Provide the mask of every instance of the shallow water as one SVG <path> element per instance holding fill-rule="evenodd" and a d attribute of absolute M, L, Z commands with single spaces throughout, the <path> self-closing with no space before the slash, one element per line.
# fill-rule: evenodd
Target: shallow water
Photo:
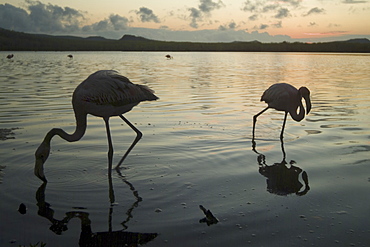
<path fill-rule="evenodd" d="M 370 163 L 370 112 L 370 56 L 366 54 L 246 53 L 172 53 L 173 59 L 168 61 L 163 53 L 87 52 L 73 53 L 74 59 L 69 59 L 63 52 L 17 52 L 12 60 L 5 59 L 7 52 L 0 54 L 0 152 L 1 156 L 0 171 L 0 246 L 17 246 L 43 242 L 50 246 L 77 246 L 88 240 L 92 232 L 101 237 L 127 239 L 135 242 L 139 237 L 150 246 L 330 246 L 366 246 L 370 241 L 369 209 Z M 75 122 L 71 104 L 71 95 L 75 87 L 90 74 L 100 69 L 115 69 L 135 83 L 144 84 L 155 90 L 160 100 L 142 103 L 125 115 L 144 135 L 125 161 L 120 172 L 113 171 L 114 205 L 109 202 L 107 140 L 103 120 L 89 115 L 87 132 L 79 142 L 69 143 L 57 137 L 53 138 L 51 154 L 45 165 L 45 173 L 48 180 L 46 187 L 33 175 L 34 153 L 47 131 L 58 126 L 71 133 Z M 279 139 L 284 113 L 270 109 L 258 118 L 256 130 L 256 153 L 252 149 L 252 117 L 267 106 L 259 100 L 262 93 L 270 84 L 284 81 L 298 87 L 305 85 L 311 90 L 312 111 L 299 123 L 288 117 L 283 146 Z M 119 117 L 110 120 L 115 151 L 114 164 L 118 162 L 135 137 L 135 133 Z M 205 217 L 198 205 L 208 208 L 220 221 L 216 224 L 209 225 L 198 222 Z M 17 211 L 21 202 L 28 207 L 25 215 Z M 283 161 L 284 150 L 288 165 L 272 165 Z M 302 177 L 304 172 L 309 177 L 306 183 Z M 277 166 L 282 169 L 277 177 Z"/>

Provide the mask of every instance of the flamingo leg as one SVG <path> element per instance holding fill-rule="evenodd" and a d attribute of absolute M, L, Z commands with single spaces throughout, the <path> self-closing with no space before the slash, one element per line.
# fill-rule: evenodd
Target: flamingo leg
<path fill-rule="evenodd" d="M 108 174 L 109 190 L 109 194 L 110 202 L 113 203 L 114 203 L 115 199 L 113 187 L 112 176 L 112 171 L 113 153 L 113 147 L 110 130 L 109 122 L 109 118 L 104 118 L 104 122 L 105 121 L 107 135 L 109 148 L 108 155 Z"/>
<path fill-rule="evenodd" d="M 123 121 L 127 124 L 135 131 L 137 135 L 135 139 L 129 148 L 121 159 L 120 161 L 115 168 L 117 170 L 127 156 L 136 144 L 142 137 L 142 133 L 130 122 L 122 115 L 119 115 Z"/>
<path fill-rule="evenodd" d="M 252 136 L 252 140 L 253 146 L 255 149 L 255 141 L 254 143 L 255 135 L 255 125 L 257 121 L 258 116 L 265 112 L 269 107 L 266 107 L 266 108 L 262 110 L 262 111 L 255 115 L 254 114 L 253 121 L 253 125 Z"/>
<path fill-rule="evenodd" d="M 283 155 L 283 162 L 285 162 L 286 156 L 285 150 L 284 147 L 284 142 L 282 138 L 280 139 L 281 143 L 281 148 Z"/>
<path fill-rule="evenodd" d="M 283 134 L 286 122 L 288 112 L 285 112 L 284 122 L 283 123 L 282 130 L 280 135 L 280 139 L 283 140 Z"/>

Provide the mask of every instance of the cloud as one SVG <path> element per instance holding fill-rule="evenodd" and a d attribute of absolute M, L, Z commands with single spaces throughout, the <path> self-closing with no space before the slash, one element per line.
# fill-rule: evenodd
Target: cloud
<path fill-rule="evenodd" d="M 363 1 L 353 0 L 345 0 L 341 3 L 350 4 L 356 4 L 367 3 L 367 1 Z"/>
<path fill-rule="evenodd" d="M 33 1 L 27 0 L 25 9 L 18 8 L 10 4 L 0 5 L 0 27 L 11 30 L 33 33 L 62 34 L 72 35 L 77 34 L 81 36 L 88 35 L 96 35 L 102 33 L 112 32 L 125 30 L 128 28 L 129 20 L 125 17 L 117 15 L 111 15 L 105 19 L 89 25 L 84 25 L 86 19 L 83 12 L 77 10 L 69 7 L 62 7 L 50 4 L 44 4 L 38 1 Z"/>
<path fill-rule="evenodd" d="M 256 14 L 253 15 L 247 18 L 250 19 L 248 20 L 254 21 L 258 19 L 258 15 Z"/>
<path fill-rule="evenodd" d="M 270 35 L 269 33 L 256 31 L 250 32 L 243 30 L 230 29 L 227 24 L 223 26 L 227 28 L 224 30 L 206 30 L 184 31 L 176 31 L 165 29 L 132 28 L 131 28 L 126 32 L 129 34 L 141 36 L 151 39 L 169 41 L 177 41 L 200 42 L 222 42 L 245 41 L 249 41 L 258 40 L 261 42 L 272 42 L 293 41 L 290 37 L 286 35 Z"/>
<path fill-rule="evenodd" d="M 69 31 L 78 30 L 80 23 L 81 19 L 84 15 L 77 10 L 67 7 L 64 8 L 56 5 L 48 4 L 44 4 L 38 1 L 25 1 L 29 4 L 28 9 L 30 12 L 29 17 L 34 26 L 40 30 L 37 30 L 43 32 L 56 31 L 54 32 L 63 31 Z"/>
<path fill-rule="evenodd" d="M 188 8 L 188 11 L 190 11 L 190 15 L 189 16 L 191 20 L 190 24 L 189 25 L 194 28 L 198 28 L 199 26 L 198 22 L 203 20 L 204 15 L 206 16 L 210 16 L 212 11 L 218 9 L 225 6 L 221 0 L 217 1 L 219 2 L 214 2 L 211 0 L 200 0 L 200 4 L 199 4 L 198 8 Z"/>
<path fill-rule="evenodd" d="M 64 8 L 56 5 L 48 4 L 44 4 L 38 1 L 26 0 L 26 10 L 9 5 L 11 4 L 0 5 L 0 22 L 1 27 L 18 31 L 39 32 L 56 32 L 73 31 L 78 30 L 81 23 L 84 19 L 84 15 L 80 11 L 67 7 Z"/>
<path fill-rule="evenodd" d="M 243 3 L 243 7 L 240 9 L 246 12 L 259 12 L 259 7 L 264 4 L 262 3 L 264 2 L 260 1 L 253 2 L 250 0 L 248 0 Z"/>
<path fill-rule="evenodd" d="M 210 13 L 212 11 L 216 9 L 219 9 L 224 6 L 223 2 L 220 0 L 218 2 L 214 2 L 211 0 L 200 0 L 199 10 L 202 12 L 206 13 Z"/>
<path fill-rule="evenodd" d="M 275 3 L 276 4 L 271 4 L 267 5 L 262 8 L 262 12 L 266 12 L 277 9 L 279 6 L 279 5 Z"/>
<path fill-rule="evenodd" d="M 235 29 L 236 28 L 236 24 L 233 20 L 232 22 L 230 22 L 228 26 L 229 26 L 229 29 Z"/>
<path fill-rule="evenodd" d="M 237 24 L 233 21 L 231 21 L 231 22 L 225 25 L 220 25 L 218 29 L 218 30 L 222 31 L 229 30 L 234 30 L 237 26 Z"/>
<path fill-rule="evenodd" d="M 129 21 L 126 17 L 123 17 L 116 14 L 116 15 L 111 14 L 109 18 L 110 22 L 113 26 L 113 29 L 116 30 L 122 30 L 127 29 Z"/>
<path fill-rule="evenodd" d="M 271 25 L 275 28 L 282 28 L 282 21 L 280 21 L 274 24 Z"/>
<path fill-rule="evenodd" d="M 254 29 L 257 30 L 263 30 L 268 28 L 270 26 L 266 24 L 260 24 L 259 26 L 255 26 Z"/>
<path fill-rule="evenodd" d="M 304 33 L 305 35 L 316 36 L 335 36 L 345 34 L 349 32 L 347 31 L 330 31 L 328 32 L 309 33 Z"/>
<path fill-rule="evenodd" d="M 33 27 L 32 23 L 30 21 L 29 14 L 23 9 L 15 7 L 14 6 L 9 4 L 4 4 L 6 5 L 0 5 L 0 26 L 3 28 L 11 30 L 22 31 L 30 31 Z"/>
<path fill-rule="evenodd" d="M 297 7 L 301 4 L 302 0 L 279 0 L 282 2 L 287 3 L 295 7 Z"/>
<path fill-rule="evenodd" d="M 302 16 L 308 16 L 314 14 L 320 14 L 325 13 L 325 10 L 322 8 L 315 7 L 315 8 L 310 9 L 307 13 Z"/>
<path fill-rule="evenodd" d="M 202 20 L 202 15 L 201 11 L 195 8 L 189 8 L 191 21 L 190 26 L 194 28 L 198 28 L 198 21 Z"/>
<path fill-rule="evenodd" d="M 334 28 L 339 27 L 342 26 L 340 24 L 330 23 L 329 22 L 328 27 L 331 28 L 336 27 Z"/>
<path fill-rule="evenodd" d="M 89 33 L 93 31 L 97 32 L 118 31 L 122 31 L 127 29 L 128 27 L 129 20 L 125 17 L 119 16 L 120 15 L 115 15 L 111 14 L 108 18 L 98 22 L 88 25 L 82 27 L 81 30 L 82 31 L 86 33 Z"/>
<path fill-rule="evenodd" d="M 280 19 L 285 18 L 290 16 L 290 14 L 289 10 L 285 8 L 282 8 L 278 10 L 278 13 L 273 17 Z"/>
<path fill-rule="evenodd" d="M 152 10 L 145 7 L 141 7 L 138 11 L 135 12 L 139 17 L 142 23 L 143 22 L 152 22 L 159 23 L 160 21 L 158 17 L 154 14 Z"/>
<path fill-rule="evenodd" d="M 247 12 L 260 13 L 264 13 L 275 10 L 279 8 L 283 8 L 292 7 L 296 8 L 297 7 L 301 4 L 302 0 L 281 0 L 277 1 L 265 0 L 246 0 L 245 2 L 244 0 L 241 10 Z"/>

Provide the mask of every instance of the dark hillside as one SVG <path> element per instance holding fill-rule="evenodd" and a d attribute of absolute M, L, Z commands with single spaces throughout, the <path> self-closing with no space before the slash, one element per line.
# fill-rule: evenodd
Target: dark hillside
<path fill-rule="evenodd" d="M 257 41 L 245 42 L 216 43 L 184 42 L 169 42 L 152 40 L 141 37 L 130 35 L 125 35 L 119 40 L 106 39 L 102 37 L 92 37 L 84 38 L 72 36 L 59 36 L 32 34 L 12 31 L 0 28 L 0 50 L 5 51 L 205 51 L 221 51 L 256 52 L 338 52 L 361 53 L 370 53 L 370 41 L 367 39 L 357 39 L 339 42 L 312 43 L 312 44 L 297 42 L 292 43 L 288 42 L 274 43 L 262 43 Z"/>

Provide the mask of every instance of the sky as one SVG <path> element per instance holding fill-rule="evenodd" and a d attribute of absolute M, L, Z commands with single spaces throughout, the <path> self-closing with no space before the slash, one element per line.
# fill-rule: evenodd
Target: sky
<path fill-rule="evenodd" d="M 0 0 L 0 27 L 11 30 L 24 32 L 57 35 L 71 35 L 84 37 L 93 36 L 100 36 L 111 39 L 119 39 L 125 34 L 141 36 L 151 39 L 170 41 L 218 42 L 246 41 L 277 42 L 287 41 L 318 42 L 345 40 L 356 38 L 370 38 L 370 0 L 185 0 L 91 0 L 87 1 L 69 0 Z"/>

